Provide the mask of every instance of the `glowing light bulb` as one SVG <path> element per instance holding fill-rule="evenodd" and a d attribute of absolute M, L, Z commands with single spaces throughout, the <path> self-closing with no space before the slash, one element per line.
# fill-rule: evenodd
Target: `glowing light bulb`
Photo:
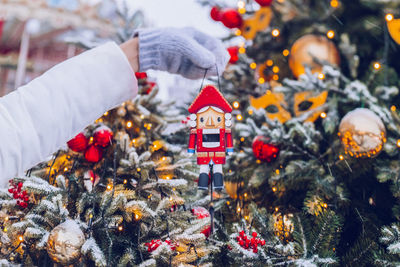
<path fill-rule="evenodd" d="M 326 118 L 327 116 L 328 115 L 324 112 L 323 111 L 320 115 L 321 118 Z"/>
<path fill-rule="evenodd" d="M 275 192 L 277 191 L 277 188 L 276 187 L 272 187 L 272 191 Z"/>
<path fill-rule="evenodd" d="M 396 144 L 398 148 L 399 147 L 400 149 L 400 139 L 398 139 Z"/>
<path fill-rule="evenodd" d="M 107 186 L 107 190 L 111 190 L 112 188 L 112 184 L 108 184 Z"/>
<path fill-rule="evenodd" d="M 105 116 L 107 116 L 109 114 L 108 111 L 103 114 Z"/>
<path fill-rule="evenodd" d="M 334 8 L 338 7 L 339 3 L 337 0 L 332 0 L 330 3 L 330 5 Z"/>
<path fill-rule="evenodd" d="M 141 168 L 137 168 L 137 172 L 140 172 L 141 170 Z"/>
<path fill-rule="evenodd" d="M 125 184 L 127 184 L 127 179 L 124 179 L 123 182 Z"/>
<path fill-rule="evenodd" d="M 321 73 L 319 73 L 318 76 L 319 79 L 322 80 L 325 78 L 325 74 Z"/>
<path fill-rule="evenodd" d="M 396 106 L 392 105 L 390 109 L 392 110 L 390 111 L 394 111 L 392 112 L 396 111 Z"/>
<path fill-rule="evenodd" d="M 261 84 L 265 83 L 265 79 L 262 77 L 261 76 L 258 80 L 259 83 Z"/>
<path fill-rule="evenodd" d="M 339 155 L 339 159 L 342 160 L 344 159 L 344 156 L 343 155 Z"/>
<path fill-rule="evenodd" d="M 279 71 L 280 70 L 278 66 L 274 66 L 272 69 L 272 70 L 274 73 L 278 73 Z"/>
<path fill-rule="evenodd" d="M 386 21 L 390 22 L 391 21 L 392 21 L 394 17 L 393 14 L 388 13 L 385 17 Z"/>
<path fill-rule="evenodd" d="M 326 36 L 330 39 L 334 38 L 335 34 L 336 33 L 332 30 L 329 30 L 326 35 L 328 35 Z"/>
<path fill-rule="evenodd" d="M 279 208 L 277 207 L 275 207 L 275 212 L 278 212 L 279 210 Z"/>
<path fill-rule="evenodd" d="M 137 221 L 140 217 L 139 214 L 135 214 L 135 218 Z"/>
<path fill-rule="evenodd" d="M 273 29 L 271 33 L 273 37 L 278 37 L 280 35 L 280 31 L 278 29 L 274 29 L 274 31 Z"/>
<path fill-rule="evenodd" d="M 241 34 L 241 30 L 239 29 L 238 28 L 235 32 L 235 33 L 236 36 L 240 36 Z M 239 50 L 239 52 L 240 52 L 240 51 Z"/>
<path fill-rule="evenodd" d="M 126 126 L 128 129 L 132 127 L 133 125 L 134 124 L 130 121 L 129 120 L 126 124 Z"/>
<path fill-rule="evenodd" d="M 276 81 L 279 80 L 279 75 L 276 74 L 272 76 L 272 79 Z"/>
<path fill-rule="evenodd" d="M 233 106 L 235 109 L 239 108 L 240 104 L 238 101 L 234 101 L 236 102 L 233 102 Z"/>
<path fill-rule="evenodd" d="M 277 170 L 275 171 L 278 176 L 280 173 L 279 169 L 275 169 Z"/>
<path fill-rule="evenodd" d="M 24 241 L 23 237 L 24 236 L 20 235 L 19 234 L 18 239 L 21 243 L 22 242 Z"/>
<path fill-rule="evenodd" d="M 121 231 L 123 230 L 123 228 L 121 224 L 119 227 L 118 225 L 118 230 Z"/>
<path fill-rule="evenodd" d="M 258 65 L 254 62 L 253 61 L 250 65 L 251 70 L 252 69 L 255 69 L 257 66 Z"/>
<path fill-rule="evenodd" d="M 375 62 L 374 64 L 374 68 L 375 70 L 379 70 L 381 68 L 381 64 L 379 62 Z"/>
<path fill-rule="evenodd" d="M 238 121 L 241 121 L 243 118 L 241 114 L 238 114 L 236 117 Z"/>
<path fill-rule="evenodd" d="M 272 62 L 274 61 L 270 59 L 266 61 L 267 66 L 271 66 L 275 63 Z"/>
<path fill-rule="evenodd" d="M 288 56 L 290 52 L 288 51 L 290 50 L 286 49 L 285 50 L 284 49 L 282 53 L 285 57 Z"/>

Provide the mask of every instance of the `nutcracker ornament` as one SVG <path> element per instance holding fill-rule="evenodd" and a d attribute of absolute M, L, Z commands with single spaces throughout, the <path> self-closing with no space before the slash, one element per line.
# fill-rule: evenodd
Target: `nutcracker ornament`
<path fill-rule="evenodd" d="M 226 159 L 226 153 L 230 156 L 233 152 L 233 145 L 231 129 L 230 128 L 232 124 L 231 117 L 232 107 L 217 88 L 208 84 L 203 88 L 190 106 L 188 110 L 191 113 L 190 118 L 190 122 L 191 129 L 188 148 L 188 153 L 193 154 L 197 149 L 197 162 L 200 166 L 200 173 L 198 183 L 198 189 L 204 190 L 208 190 L 209 177 L 212 177 L 213 189 L 219 191 L 223 189 L 223 179 L 222 164 L 224 164 Z"/>

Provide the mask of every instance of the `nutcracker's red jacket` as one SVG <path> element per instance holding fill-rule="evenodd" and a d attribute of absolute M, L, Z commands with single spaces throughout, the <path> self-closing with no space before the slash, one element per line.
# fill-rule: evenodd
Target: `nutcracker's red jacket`
<path fill-rule="evenodd" d="M 224 164 L 226 157 L 226 152 L 233 152 L 233 143 L 232 138 L 231 129 L 191 129 L 188 148 L 188 153 L 194 153 L 196 147 L 197 145 L 197 164 L 202 165 L 209 164 L 212 159 L 214 164 Z"/>

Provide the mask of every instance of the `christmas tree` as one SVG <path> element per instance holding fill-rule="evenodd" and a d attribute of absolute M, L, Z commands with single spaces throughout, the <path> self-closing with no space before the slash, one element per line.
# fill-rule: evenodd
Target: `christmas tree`
<path fill-rule="evenodd" d="M 1 265 L 8 266 L 19 263 L 32 266 L 76 265 L 89 266 L 162 266 L 203 263 L 218 247 L 212 244 L 204 245 L 211 231 L 209 211 L 195 202 L 196 191 L 190 191 L 196 176 L 190 161 L 178 154 L 183 148 L 169 143 L 165 135 L 167 126 L 175 123 L 187 127 L 181 121 L 186 118 L 174 107 L 173 102 L 163 102 L 156 97 L 159 91 L 157 83 L 148 78 L 146 73 L 133 73 L 139 82 L 138 97 L 108 112 L 68 142 L 65 147 L 56 152 L 49 160 L 28 170 L 25 177 L 16 177 L 10 181 L 10 187 L 0 192 L 1 214 Z M 128 40 L 141 22 L 141 12 L 131 14 L 126 7 L 118 12 L 123 25 L 118 29 L 117 42 Z M 102 38 L 94 40 L 78 39 L 72 40 L 87 48 Z"/>
<path fill-rule="evenodd" d="M 186 106 L 182 107 L 156 99 L 157 84 L 149 80 L 145 73 L 137 73 L 140 94 L 136 99 L 106 113 L 84 131 L 68 142 L 68 146 L 55 153 L 52 158 L 28 171 L 25 177 L 18 177 L 10 181 L 10 188 L 0 192 L 1 250 L 2 265 L 21 264 L 41 266 L 63 265 L 106 266 L 395 266 L 400 263 L 399 235 L 400 119 L 396 106 L 399 100 L 398 64 L 398 1 L 362 0 L 349 1 L 241 0 L 234 4 L 223 1 L 200 0 L 201 4 L 209 7 L 211 18 L 231 29 L 231 35 L 225 39 L 232 60 L 220 79 L 210 80 L 221 92 L 232 106 L 234 145 L 235 151 L 224 166 L 224 191 L 197 191 L 198 168 L 194 157 L 184 155 L 192 125 Z M 126 24 L 118 30 L 118 42 L 131 38 L 136 18 L 126 11 L 120 14 Z M 89 44 L 88 40 L 80 40 L 80 44 Z"/>
<path fill-rule="evenodd" d="M 215 264 L 226 262 L 232 264 L 318 266 L 395 266 L 399 261 L 397 231 L 399 214 L 398 195 L 400 131 L 399 116 L 395 106 L 399 102 L 398 77 L 398 21 L 396 12 L 399 6 L 398 1 L 325 1 L 257 0 L 239 2 L 230 6 L 224 1 L 199 1 L 210 8 L 210 18 L 232 30 L 227 42 L 235 45 L 228 48 L 231 58 L 219 87 L 235 109 L 233 114 L 236 119 L 232 131 L 235 137 L 236 154 L 229 159 L 226 167 L 225 186 L 229 197 L 224 205 L 215 210 L 216 218 L 225 218 L 218 222 L 214 238 L 230 245 L 229 249 L 221 250 L 220 256 L 215 258 Z M 265 242 L 264 246 L 258 246 L 260 236 Z"/>

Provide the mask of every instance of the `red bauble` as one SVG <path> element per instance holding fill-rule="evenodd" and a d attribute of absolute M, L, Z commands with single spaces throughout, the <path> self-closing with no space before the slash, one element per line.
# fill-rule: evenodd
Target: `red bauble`
<path fill-rule="evenodd" d="M 195 207 L 192 209 L 192 213 L 195 215 L 197 219 L 202 219 L 210 217 L 210 213 L 209 212 L 206 208 L 202 207 Z M 211 225 L 206 225 L 201 231 L 201 233 L 205 235 L 206 239 L 207 238 L 210 236 L 211 232 Z"/>
<path fill-rule="evenodd" d="M 104 126 L 99 128 L 95 131 L 93 138 L 95 144 L 104 148 L 108 146 L 111 142 L 113 135 L 112 131 L 108 127 Z"/>
<path fill-rule="evenodd" d="M 229 63 L 232 64 L 236 63 L 237 62 L 239 58 L 238 56 L 238 52 L 239 48 L 236 46 L 231 47 L 227 48 L 228 53 L 229 51 L 230 57 Z"/>
<path fill-rule="evenodd" d="M 239 12 L 235 9 L 227 9 L 223 11 L 221 15 L 221 21 L 226 27 L 231 29 L 235 28 L 239 28 L 242 26 L 243 22 L 243 20 Z"/>
<path fill-rule="evenodd" d="M 215 6 L 211 8 L 210 14 L 211 18 L 215 21 L 220 21 L 221 19 L 221 13 L 220 9 L 216 6 Z"/>
<path fill-rule="evenodd" d="M 147 89 L 145 93 L 148 95 L 149 93 L 150 95 L 150 93 L 156 85 L 156 83 L 154 82 L 147 82 L 148 89 Z"/>
<path fill-rule="evenodd" d="M 136 72 L 135 75 L 137 79 L 146 79 L 147 77 L 147 73 L 145 72 Z"/>
<path fill-rule="evenodd" d="M 268 6 L 270 6 L 272 4 L 273 0 L 255 0 L 259 5 L 263 7 Z"/>
<path fill-rule="evenodd" d="M 255 137 L 252 144 L 253 152 L 254 156 L 258 159 L 264 161 L 270 162 L 278 156 L 279 152 L 280 151 L 278 147 L 274 145 L 269 143 L 270 139 L 264 136 L 259 136 Z"/>
<path fill-rule="evenodd" d="M 198 218 L 196 219 L 201 219 L 205 218 L 210 217 L 210 214 L 208 210 L 203 207 L 195 207 L 192 209 L 192 213 Z"/>
<path fill-rule="evenodd" d="M 101 148 L 95 145 L 90 145 L 87 150 L 86 150 L 84 155 L 85 159 L 89 162 L 91 162 L 95 163 L 101 160 L 103 155 Z"/>
<path fill-rule="evenodd" d="M 201 233 L 205 235 L 206 239 L 207 238 L 210 236 L 211 232 L 211 226 L 208 226 L 204 228 L 201 232 Z"/>
<path fill-rule="evenodd" d="M 77 134 L 74 138 L 67 142 L 68 147 L 72 150 L 76 152 L 80 152 L 86 149 L 88 145 L 88 140 L 84 134 L 82 133 Z"/>

